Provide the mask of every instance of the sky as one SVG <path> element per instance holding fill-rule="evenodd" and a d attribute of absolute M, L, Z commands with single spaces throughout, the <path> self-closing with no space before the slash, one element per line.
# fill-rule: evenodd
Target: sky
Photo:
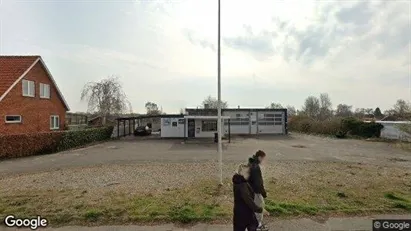
<path fill-rule="evenodd" d="M 335 107 L 340 103 L 351 105 L 355 108 L 372 108 L 379 107 L 383 110 L 390 109 L 397 99 L 411 100 L 410 80 L 411 72 L 411 1 L 402 0 L 380 1 L 358 1 L 342 0 L 338 1 L 230 0 L 221 0 L 221 64 L 222 100 L 227 101 L 230 107 L 264 107 L 274 102 L 301 108 L 307 96 L 328 93 Z M 109 76 L 117 76 L 135 112 L 143 114 L 145 102 L 150 101 L 156 103 L 167 113 L 178 113 L 182 108 L 199 106 L 208 95 L 217 97 L 217 0 L 110 0 L 24 0 L 0 0 L 0 54 L 19 55 L 41 55 L 56 81 L 72 111 L 87 111 L 87 103 L 80 100 L 81 91 L 86 82 L 98 81 Z"/>

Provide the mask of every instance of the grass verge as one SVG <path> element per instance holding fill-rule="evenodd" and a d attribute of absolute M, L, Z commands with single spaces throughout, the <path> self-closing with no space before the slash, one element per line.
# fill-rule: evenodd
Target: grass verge
<path fill-rule="evenodd" d="M 74 190 L 56 191 L 21 192 L 0 198 L 0 216 L 11 214 L 20 217 L 32 217 L 38 214 L 48 219 L 53 226 L 80 224 L 94 225 L 105 224 L 146 223 L 159 223 L 166 222 L 183 223 L 206 222 L 224 222 L 231 219 L 232 203 L 230 186 L 219 188 L 215 182 L 207 182 L 195 187 L 166 192 L 155 195 L 129 195 L 118 193 L 110 193 L 98 196 Z M 362 201 L 358 198 L 353 196 L 341 197 L 337 192 L 333 197 L 330 193 L 328 198 L 310 198 L 311 202 L 294 200 L 276 200 L 274 195 L 266 200 L 266 208 L 274 217 L 307 216 L 341 214 L 362 214 L 386 212 L 411 212 L 410 195 L 389 192 L 376 195 L 369 200 L 375 199 L 379 201 L 378 206 L 368 201 Z M 328 203 L 320 204 L 313 202 L 318 199 L 329 201 Z"/>
<path fill-rule="evenodd" d="M 160 223 L 165 222 L 184 223 L 207 222 L 227 222 L 231 220 L 233 203 L 231 182 L 227 179 L 224 186 L 218 186 L 217 182 L 210 180 L 199 180 L 195 183 L 187 187 L 172 189 L 156 189 L 149 193 L 132 193 L 122 190 L 120 185 L 111 186 L 110 190 L 90 189 L 41 189 L 0 191 L 0 217 L 12 214 L 18 217 L 34 217 L 38 215 L 47 218 L 52 226 L 71 225 L 99 225 L 139 223 Z M 303 171 L 284 172 L 291 167 L 286 164 L 276 166 L 277 171 L 266 169 L 272 175 L 267 175 L 265 183 L 268 193 L 266 208 L 273 216 L 280 217 L 346 215 L 367 215 L 371 213 L 400 213 L 411 212 L 411 175 L 409 170 L 404 168 L 385 167 L 366 165 L 358 163 L 346 164 L 336 163 L 318 164 L 312 162 L 298 165 Z"/>

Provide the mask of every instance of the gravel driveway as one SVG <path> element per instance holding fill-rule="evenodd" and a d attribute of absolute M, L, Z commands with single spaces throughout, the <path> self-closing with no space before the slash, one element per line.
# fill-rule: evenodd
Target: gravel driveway
<path fill-rule="evenodd" d="M 60 189 L 69 188 L 74 189 L 127 191 L 136 193 L 180 187 L 190 184 L 196 180 L 207 179 L 214 175 L 217 179 L 217 157 L 215 144 L 204 142 L 191 142 L 184 144 L 175 140 L 144 140 L 131 138 L 109 142 L 82 149 L 41 156 L 15 159 L 0 162 L 0 183 L 3 187 L 1 191 L 6 191 L 38 189 Z M 292 182 L 294 177 L 301 178 L 308 173 L 320 169 L 327 172 L 334 171 L 341 171 L 341 165 L 361 164 L 365 170 L 374 174 L 384 171 L 402 175 L 407 173 L 411 165 L 411 156 L 408 152 L 388 146 L 390 144 L 353 140 L 339 140 L 312 136 L 298 135 L 287 137 L 266 137 L 258 139 L 236 139 L 231 143 L 225 145 L 224 156 L 224 178 L 230 177 L 238 164 L 245 161 L 257 149 L 265 150 L 269 157 L 269 162 L 266 168 L 266 175 Z"/>
<path fill-rule="evenodd" d="M 215 144 L 207 142 L 189 142 L 183 145 L 180 140 L 169 140 L 137 139 L 131 138 L 108 142 L 81 149 L 63 152 L 55 154 L 0 161 L 0 178 L 6 175 L 23 173 L 48 171 L 74 167 L 82 167 L 114 164 L 157 163 L 194 163 L 215 162 L 218 158 Z M 291 136 L 263 137 L 259 138 L 235 139 L 229 144 L 224 144 L 224 163 L 239 163 L 247 160 L 250 155 L 259 149 L 263 150 L 268 154 L 270 162 L 283 161 L 295 161 L 358 162 L 368 164 L 384 166 L 394 166 L 411 167 L 411 153 L 392 147 L 387 143 L 355 140 L 342 140 L 297 134 Z"/>

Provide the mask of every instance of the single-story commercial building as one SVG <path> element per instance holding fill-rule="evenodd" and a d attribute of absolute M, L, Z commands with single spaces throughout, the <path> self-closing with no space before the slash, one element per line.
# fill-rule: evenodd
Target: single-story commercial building
<path fill-rule="evenodd" d="M 287 109 L 272 109 L 250 108 L 237 108 L 233 109 L 222 109 L 222 118 L 224 126 L 223 130 L 224 134 L 243 135 L 272 134 L 287 134 Z M 186 113 L 183 115 L 167 116 L 161 118 L 161 137 L 168 138 L 189 138 L 200 137 L 198 138 L 214 137 L 214 135 L 217 131 L 217 122 L 218 118 L 216 109 L 186 109 Z"/>

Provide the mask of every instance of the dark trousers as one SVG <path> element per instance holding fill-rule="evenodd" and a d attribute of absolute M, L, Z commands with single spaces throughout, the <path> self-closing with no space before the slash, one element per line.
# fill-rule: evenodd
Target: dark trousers
<path fill-rule="evenodd" d="M 247 231 L 256 231 L 258 226 L 258 224 L 244 224 L 238 225 L 240 224 L 234 224 L 234 228 L 233 231 L 246 231 L 247 228 Z"/>

